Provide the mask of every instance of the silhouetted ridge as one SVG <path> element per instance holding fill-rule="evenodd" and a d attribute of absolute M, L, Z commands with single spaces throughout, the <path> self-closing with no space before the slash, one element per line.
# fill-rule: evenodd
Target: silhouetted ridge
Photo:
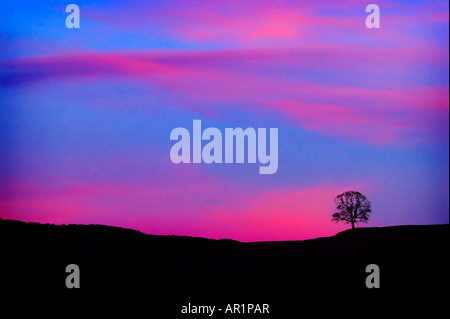
<path fill-rule="evenodd" d="M 448 225 L 402 226 L 371 228 L 358 228 L 339 233 L 334 236 L 301 241 L 288 241 L 243 243 L 227 239 L 218 240 L 180 236 L 165 236 L 147 235 L 135 230 L 99 225 L 56 225 L 20 222 L 11 220 L 0 220 L 0 251 L 2 255 L 0 285 L 1 289 L 34 292 L 41 294 L 86 294 L 96 296 L 114 296 L 131 295 L 154 299 L 175 300 L 202 300 L 218 298 L 230 302 L 240 302 L 249 296 L 260 301 L 286 298 L 314 293 L 321 294 L 325 291 L 338 293 L 349 292 L 368 293 L 365 283 L 367 264 L 377 264 L 381 270 L 383 291 L 430 291 L 448 288 Z M 82 276 L 82 288 L 76 291 L 67 289 L 64 284 L 66 276 L 65 267 L 71 263 L 79 265 Z"/>
<path fill-rule="evenodd" d="M 82 239 L 96 239 L 104 241 L 113 239 L 118 240 L 147 240 L 155 243 L 160 241 L 168 243 L 173 242 L 187 243 L 191 242 L 196 244 L 217 242 L 224 243 L 240 243 L 231 239 L 224 239 L 218 240 L 199 237 L 172 235 L 152 235 L 143 233 L 139 231 L 120 227 L 95 224 L 84 225 L 82 224 L 70 224 L 66 225 L 42 224 L 34 222 L 25 222 L 7 219 L 8 220 L 0 219 L 0 238 L 7 240 L 14 238 L 51 238 L 56 237 L 60 238 L 70 237 Z"/>
<path fill-rule="evenodd" d="M 382 227 L 362 227 L 343 231 L 333 236 L 336 238 L 358 238 L 371 240 L 376 238 L 377 239 L 390 240 L 388 239 L 414 240 L 421 241 L 424 236 L 429 237 L 439 237 L 447 233 L 449 228 L 449 224 L 438 224 L 436 225 L 406 225 Z"/>

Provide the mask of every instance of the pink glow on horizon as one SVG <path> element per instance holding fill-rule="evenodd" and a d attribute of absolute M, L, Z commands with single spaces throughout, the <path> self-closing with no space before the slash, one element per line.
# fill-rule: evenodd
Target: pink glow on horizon
<path fill-rule="evenodd" d="M 335 225 L 330 221 L 333 210 L 333 198 L 344 189 L 351 188 L 340 185 L 323 185 L 297 190 L 286 188 L 266 191 L 260 190 L 244 190 L 233 183 L 220 182 L 216 179 L 212 181 L 199 175 L 193 184 L 187 179 L 182 179 L 174 185 L 107 185 L 85 184 L 74 182 L 64 188 L 46 190 L 42 187 L 27 183 L 11 184 L 9 188 L 10 195 L 0 197 L 0 207 L 2 218 L 6 218 L 45 223 L 103 224 L 124 227 L 139 230 L 149 234 L 164 235 L 186 235 L 219 239 L 228 238 L 243 241 L 284 240 L 304 239 L 332 235 L 346 227 L 342 225 Z M 203 198 L 220 195 L 220 203 L 208 204 Z"/>

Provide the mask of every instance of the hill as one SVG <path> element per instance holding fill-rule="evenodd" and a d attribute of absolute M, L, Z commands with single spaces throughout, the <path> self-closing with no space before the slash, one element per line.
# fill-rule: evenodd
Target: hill
<path fill-rule="evenodd" d="M 226 300 L 230 302 L 241 300 L 280 300 L 305 295 L 354 292 L 373 294 L 375 289 L 367 289 L 365 285 L 366 274 L 365 269 L 368 264 L 376 264 L 380 267 L 381 287 L 378 291 L 390 292 L 407 291 L 411 292 L 438 291 L 448 287 L 448 225 L 402 226 L 375 228 L 359 228 L 342 232 L 330 237 L 300 241 L 243 243 L 231 240 L 217 240 L 180 236 L 163 236 L 147 235 L 137 231 L 115 227 L 96 225 L 64 225 L 60 226 L 5 220 L 0 220 L 0 251 L 2 257 L 0 287 L 10 291 L 34 291 L 44 295 L 59 294 L 97 296 L 144 296 L 150 300 L 170 300 L 178 305 L 192 300 Z M 80 289 L 66 289 L 65 284 L 65 267 L 69 264 L 77 264 L 80 268 Z"/>

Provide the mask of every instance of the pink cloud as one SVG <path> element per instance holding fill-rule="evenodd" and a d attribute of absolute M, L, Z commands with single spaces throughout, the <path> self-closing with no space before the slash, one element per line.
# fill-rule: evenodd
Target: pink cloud
<path fill-rule="evenodd" d="M 420 131 L 420 137 L 414 142 L 419 143 L 423 143 L 425 138 L 433 135 L 433 129 L 417 119 L 401 119 L 393 113 L 381 110 L 377 112 L 371 112 L 361 107 L 360 109 L 348 108 L 335 105 L 317 104 L 313 104 L 294 101 L 278 101 L 273 103 L 273 108 L 282 113 L 295 124 L 313 131 L 318 131 L 331 137 L 351 137 L 355 139 L 362 139 L 371 143 L 381 145 L 392 144 L 394 140 L 403 140 L 408 137 L 408 133 Z"/>
<path fill-rule="evenodd" d="M 216 43 L 237 45 L 241 47 L 250 47 L 275 44 L 294 45 L 309 43 L 333 43 L 333 38 L 357 37 L 366 36 L 367 32 L 364 22 L 365 16 L 365 4 L 360 1 L 341 1 L 337 2 L 323 1 L 294 1 L 290 2 L 261 0 L 236 2 L 222 1 L 170 2 L 162 7 L 142 4 L 125 7 L 112 11 L 87 9 L 85 15 L 88 19 L 136 32 L 148 32 L 156 29 L 165 36 L 184 43 Z M 391 1 L 380 1 L 376 3 L 383 9 L 383 28 L 371 36 L 385 43 L 396 44 L 424 44 L 427 40 L 411 33 L 403 26 L 414 26 L 419 24 L 446 22 L 444 16 L 448 17 L 448 5 L 439 3 L 431 5 L 425 4 L 392 3 Z"/>

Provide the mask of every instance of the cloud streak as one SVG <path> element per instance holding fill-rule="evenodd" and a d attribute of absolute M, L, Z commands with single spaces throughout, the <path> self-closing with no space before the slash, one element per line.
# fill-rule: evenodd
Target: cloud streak
<path fill-rule="evenodd" d="M 378 78 L 385 79 L 388 72 L 406 72 L 411 65 L 431 68 L 433 64 L 446 65 L 448 61 L 440 51 L 425 53 L 409 49 L 397 49 L 392 60 L 387 58 L 380 52 L 361 47 L 357 50 L 347 52 L 342 47 L 316 46 L 309 48 L 284 50 L 280 49 L 257 49 L 210 51 L 170 51 L 94 53 L 18 58 L 3 61 L 0 66 L 5 71 L 0 83 L 3 87 L 22 86 L 39 83 L 44 84 L 50 81 L 95 81 L 112 78 L 136 80 L 139 85 L 149 85 L 157 87 L 190 101 L 189 103 L 179 103 L 179 108 L 190 108 L 205 115 L 220 102 L 234 108 L 257 113 L 266 112 L 277 114 L 293 125 L 330 136 L 356 139 L 375 144 L 395 144 L 400 141 L 414 144 L 442 141 L 449 121 L 442 120 L 448 116 L 449 95 L 448 87 L 418 85 L 413 83 L 405 86 L 394 83 L 378 81 L 375 87 L 372 82 Z M 330 82 L 309 80 L 310 71 L 336 78 Z M 348 83 L 340 83 L 344 76 Z M 369 72 L 359 69 L 363 65 Z"/>

